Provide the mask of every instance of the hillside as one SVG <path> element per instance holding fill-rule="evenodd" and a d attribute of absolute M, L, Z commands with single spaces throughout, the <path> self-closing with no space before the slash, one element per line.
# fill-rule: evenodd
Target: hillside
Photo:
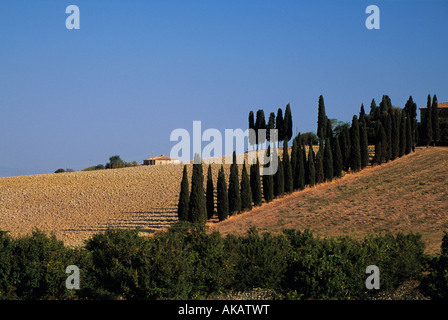
<path fill-rule="evenodd" d="M 279 232 L 285 228 L 309 229 L 322 236 L 349 235 L 357 237 L 389 231 L 396 232 L 400 231 L 420 233 L 430 254 L 440 249 L 440 241 L 444 231 L 448 231 L 448 148 L 417 148 L 416 152 L 380 166 L 370 167 L 358 173 L 346 175 L 340 179 L 288 195 L 262 206 L 219 223 L 209 222 L 210 230 L 216 230 L 224 234 L 246 232 L 250 226 L 256 226 L 260 231 Z"/>
<path fill-rule="evenodd" d="M 443 230 L 448 230 L 448 148 L 418 148 L 417 152 L 381 166 L 366 169 L 356 174 L 350 174 L 338 180 L 294 193 L 220 223 L 215 219 L 208 223 L 210 230 L 218 230 L 224 234 L 236 232 L 246 232 L 250 226 L 255 225 L 262 231 L 279 232 L 284 228 L 310 229 L 324 236 L 347 235 L 359 236 L 386 231 L 421 232 L 430 252 L 438 249 Z M 47 233 L 52 232 L 68 245 L 78 245 L 95 233 L 105 230 L 108 226 L 124 228 L 140 227 L 144 233 L 149 234 L 168 227 L 177 221 L 176 209 L 183 166 L 170 165 L 166 166 L 146 166 L 109 170 L 0 178 L 0 230 L 9 230 L 14 237 L 30 233 L 36 227 Z M 212 165 L 215 184 L 220 165 Z M 230 165 L 224 165 L 228 177 Z"/>

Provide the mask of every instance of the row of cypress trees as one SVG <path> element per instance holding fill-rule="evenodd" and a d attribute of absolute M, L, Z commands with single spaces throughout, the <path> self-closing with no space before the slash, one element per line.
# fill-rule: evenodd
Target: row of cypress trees
<path fill-rule="evenodd" d="M 367 167 L 369 163 L 378 164 L 392 160 L 414 151 L 418 138 L 416 115 L 416 105 L 410 97 L 403 109 L 392 106 L 389 96 L 384 95 L 379 106 L 372 100 L 370 113 L 366 114 L 362 104 L 359 116 L 354 115 L 351 124 L 342 125 L 337 131 L 332 129 L 332 124 L 326 115 L 323 96 L 320 95 L 318 105 L 317 135 L 319 139 L 318 152 L 314 151 L 313 145 L 305 146 L 299 134 L 294 138 L 290 153 L 288 146 L 289 137 L 286 128 L 292 128 L 291 114 L 288 104 L 287 109 L 288 126 L 281 122 L 274 126 L 274 118 L 271 113 L 269 128 L 283 128 L 283 157 L 278 156 L 277 148 L 273 148 L 273 155 L 269 146 L 265 154 L 269 157 L 278 157 L 278 170 L 273 174 L 260 177 L 260 162 L 250 165 L 248 174 L 245 161 L 242 169 L 240 182 L 236 153 L 233 151 L 233 160 L 227 185 L 223 166 L 220 167 L 216 188 L 216 212 L 220 221 L 225 220 L 228 216 L 252 209 L 252 207 L 261 205 L 262 201 L 269 202 L 274 199 L 297 190 L 341 177 L 344 171 L 357 172 Z M 215 215 L 215 201 L 211 165 L 208 166 L 206 192 L 203 188 L 204 177 L 201 161 L 196 154 L 193 168 L 191 189 L 190 193 L 186 165 L 184 169 L 178 206 L 179 221 L 204 222 Z M 262 125 L 264 121 L 264 112 L 260 109 L 257 113 L 258 127 L 265 129 Z M 374 156 L 370 162 L 369 147 L 372 143 L 376 146 Z M 276 119 L 281 119 L 281 111 Z M 249 126 L 251 126 L 251 116 L 249 116 Z M 254 144 L 261 143 L 257 139 Z"/>

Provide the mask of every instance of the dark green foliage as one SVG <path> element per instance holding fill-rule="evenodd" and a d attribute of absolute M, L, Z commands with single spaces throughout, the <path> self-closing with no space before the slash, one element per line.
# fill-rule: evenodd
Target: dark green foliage
<path fill-rule="evenodd" d="M 359 125 L 358 120 L 356 115 L 354 115 L 352 121 L 352 125 L 350 129 L 351 150 L 350 157 L 350 169 L 355 172 L 360 170 L 361 168 L 361 157 L 360 142 Z"/>
<path fill-rule="evenodd" d="M 403 110 L 406 114 L 407 117 L 410 117 L 411 128 L 412 146 L 412 151 L 414 151 L 418 140 L 417 119 L 416 120 L 417 114 L 417 106 L 415 102 L 413 100 L 412 96 L 410 96 Z"/>
<path fill-rule="evenodd" d="M 207 175 L 206 194 L 207 217 L 207 219 L 211 219 L 213 217 L 215 208 L 214 201 L 214 189 L 212 171 L 211 166 L 209 163 Z"/>
<path fill-rule="evenodd" d="M 316 176 L 315 180 L 316 184 L 317 184 L 321 183 L 325 181 L 324 168 L 323 166 L 324 150 L 323 146 L 321 145 L 316 155 L 315 162 L 315 171 Z"/>
<path fill-rule="evenodd" d="M 250 146 L 253 146 L 257 144 L 257 134 L 255 130 L 255 125 L 254 114 L 252 110 L 251 112 L 250 110 L 248 119 L 249 125 L 248 124 L 249 130 L 249 137 L 248 137 Z"/>
<path fill-rule="evenodd" d="M 264 174 L 262 179 L 263 187 L 263 196 L 265 200 L 265 202 L 269 202 L 273 200 L 274 198 L 274 172 L 271 172 L 271 174 Z M 266 152 L 266 158 L 270 158 L 271 157 L 270 152 L 270 146 L 268 146 L 268 148 Z M 267 172 L 267 168 L 271 168 L 269 163 L 268 165 L 265 160 L 264 168 Z M 277 156 L 275 152 L 274 156 Z M 277 172 L 279 168 L 277 166 Z"/>
<path fill-rule="evenodd" d="M 398 156 L 401 157 L 405 154 L 406 150 L 407 141 L 406 137 L 407 133 L 407 129 L 406 122 L 407 124 L 406 117 L 406 112 L 403 111 L 401 112 L 400 127 L 399 147 L 399 151 Z"/>
<path fill-rule="evenodd" d="M 431 116 L 432 124 L 433 144 L 435 145 L 440 139 L 441 138 L 439 121 L 438 102 L 436 95 L 434 95 L 433 98 L 432 102 L 431 111 L 432 115 Z"/>
<path fill-rule="evenodd" d="M 260 130 L 265 130 L 266 128 L 266 123 L 264 111 L 262 109 L 258 109 L 260 110 L 257 110 L 255 123 L 256 137 L 256 142 L 257 146 L 264 143 L 266 139 L 265 138 L 267 137 L 260 135 L 259 129 Z"/>
<path fill-rule="evenodd" d="M 295 179 L 297 182 L 297 189 L 302 190 L 304 189 L 306 181 L 305 176 L 305 171 L 306 157 L 305 148 L 301 146 L 297 149 L 297 159 L 298 159 L 296 167 L 295 175 Z"/>
<path fill-rule="evenodd" d="M 333 159 L 334 161 L 333 165 L 334 173 L 334 177 L 341 177 L 342 175 L 343 166 L 342 155 L 339 142 L 339 137 L 336 137 L 334 140 L 334 146 L 333 144 L 334 151 L 334 155 Z"/>
<path fill-rule="evenodd" d="M 254 206 L 260 206 L 262 203 L 262 195 L 261 184 L 260 171 L 260 167 L 258 158 L 257 156 L 257 160 L 256 164 L 252 164 L 250 167 L 250 179 L 252 195 L 252 198 Z"/>
<path fill-rule="evenodd" d="M 95 166 L 91 166 L 84 169 L 81 171 L 90 171 L 101 170 L 105 169 L 105 166 L 103 164 L 99 164 Z"/>
<path fill-rule="evenodd" d="M 236 157 L 236 153 L 234 150 L 233 155 L 233 159 L 232 163 L 230 167 L 229 188 L 228 192 L 229 202 L 229 214 L 232 215 L 236 213 L 241 213 L 241 197 L 240 190 L 239 175 L 239 171 Z"/>
<path fill-rule="evenodd" d="M 249 175 L 248 175 L 246 167 L 246 163 L 244 162 L 242 171 L 241 184 L 241 211 L 251 210 L 252 208 L 252 193 Z"/>
<path fill-rule="evenodd" d="M 282 140 L 290 141 L 292 137 L 293 133 L 292 115 L 291 112 L 290 104 L 288 103 L 286 106 L 285 111 L 284 122 L 283 126 L 284 126 L 283 132 L 284 130 L 284 136 Z"/>
<path fill-rule="evenodd" d="M 187 171 L 187 167 L 188 166 L 184 165 L 183 170 L 183 175 L 181 183 L 181 189 L 179 197 L 178 206 L 177 208 L 178 218 L 181 221 L 188 221 L 189 217 L 189 198 L 190 200 L 189 191 L 189 184 Z"/>
<path fill-rule="evenodd" d="M 300 137 L 300 132 L 298 136 L 293 139 L 293 143 L 291 149 L 291 155 L 290 159 L 292 175 L 293 184 L 293 188 L 294 190 L 298 189 L 298 180 L 296 172 L 297 170 L 299 153 L 298 140 L 299 135 Z"/>
<path fill-rule="evenodd" d="M 278 131 L 278 141 L 283 141 L 285 138 L 285 130 L 284 132 L 285 127 L 284 123 L 283 112 L 281 108 L 278 108 L 277 112 L 276 121 L 276 126 L 275 126 Z"/>
<path fill-rule="evenodd" d="M 392 145 L 391 150 L 391 160 L 395 160 L 398 157 L 399 153 L 399 144 L 400 124 L 399 111 L 395 109 L 393 109 L 391 113 L 392 129 L 392 134 L 391 141 Z"/>
<path fill-rule="evenodd" d="M 340 147 L 341 149 L 343 168 L 346 171 L 348 171 L 350 167 L 351 144 L 350 132 L 350 128 L 347 124 L 341 131 L 339 138 Z"/>
<path fill-rule="evenodd" d="M 217 185 L 217 209 L 218 219 L 221 221 L 225 220 L 228 217 L 229 213 L 229 205 L 228 192 L 225 174 L 224 173 L 224 169 L 222 165 L 221 166 L 218 176 Z"/>
<path fill-rule="evenodd" d="M 324 100 L 322 95 L 319 96 L 318 107 L 318 112 L 317 131 L 317 135 L 319 139 L 323 140 L 326 138 L 327 128 L 327 118 L 325 108 Z"/>
<path fill-rule="evenodd" d="M 274 189 L 273 187 L 274 198 L 280 197 L 283 196 L 285 187 L 284 171 L 283 162 L 281 160 L 279 156 L 277 156 L 278 158 L 278 170 L 275 172 L 274 177 Z"/>
<path fill-rule="evenodd" d="M 298 144 L 301 145 L 317 145 L 319 141 L 317 135 L 313 132 L 304 132 L 306 133 L 301 133 L 299 137 L 298 135 Z"/>
<path fill-rule="evenodd" d="M 390 111 L 388 111 L 388 113 L 384 115 L 384 128 L 386 132 L 387 142 L 386 161 L 387 161 L 391 160 L 392 152 L 392 122 L 390 114 Z"/>
<path fill-rule="evenodd" d="M 269 116 L 268 122 L 266 126 L 266 139 L 269 143 L 271 140 L 271 130 L 275 129 L 275 113 L 273 112 L 271 112 Z"/>
<path fill-rule="evenodd" d="M 361 104 L 359 116 L 359 120 L 360 122 L 364 120 L 365 116 L 366 116 L 365 111 L 363 104 Z"/>
<path fill-rule="evenodd" d="M 406 145 L 405 154 L 409 154 L 412 150 L 412 138 L 411 125 L 411 121 L 409 116 L 407 116 L 406 119 Z"/>
<path fill-rule="evenodd" d="M 424 134 L 423 139 L 425 143 L 426 146 L 428 146 L 432 143 L 433 139 L 432 124 L 433 123 L 432 118 L 432 110 L 431 97 L 432 96 L 428 95 L 427 100 L 427 109 L 426 116 L 423 120 Z"/>
<path fill-rule="evenodd" d="M 307 159 L 306 172 L 305 178 L 306 184 L 312 187 L 315 185 L 316 181 L 315 161 L 314 151 L 312 145 L 310 145 L 309 148 L 308 155 Z"/>
<path fill-rule="evenodd" d="M 66 169 L 61 168 L 57 169 L 54 173 L 63 173 L 66 171 L 64 170 Z"/>
<path fill-rule="evenodd" d="M 378 121 L 377 124 L 377 137 L 375 147 L 375 163 L 380 164 L 386 160 L 387 144 L 387 139 L 385 131 L 380 121 Z"/>
<path fill-rule="evenodd" d="M 369 160 L 369 152 L 368 143 L 367 126 L 365 120 L 361 120 L 359 128 L 360 144 L 361 167 L 361 169 L 363 169 L 368 166 Z"/>
<path fill-rule="evenodd" d="M 329 138 L 327 138 L 325 144 L 324 150 L 323 163 L 324 177 L 326 181 L 332 181 L 334 176 L 333 159 L 331 143 Z"/>
<path fill-rule="evenodd" d="M 196 154 L 194 159 L 191 188 L 189 203 L 189 221 L 193 223 L 204 223 L 207 218 L 207 214 L 206 199 L 204 189 L 204 179 L 202 163 L 200 158 L 198 154 Z"/>
<path fill-rule="evenodd" d="M 288 141 L 286 138 L 283 144 L 283 157 L 282 164 L 284 172 L 284 192 L 287 193 L 291 193 L 293 190 L 293 179 L 292 170 L 289 153 L 288 148 Z"/>

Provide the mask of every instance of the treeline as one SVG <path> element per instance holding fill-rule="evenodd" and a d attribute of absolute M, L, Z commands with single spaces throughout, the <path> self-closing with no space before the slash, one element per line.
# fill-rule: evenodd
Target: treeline
<path fill-rule="evenodd" d="M 235 151 L 233 155 L 233 163 L 230 168 L 230 178 L 226 181 L 222 165 L 219 173 L 216 189 L 217 193 L 216 212 L 220 221 L 230 216 L 271 201 L 288 193 L 341 177 L 346 172 L 357 172 L 369 166 L 394 160 L 415 150 L 419 137 L 417 122 L 417 107 L 411 96 L 403 108 L 394 107 L 389 97 L 384 94 L 379 105 L 372 99 L 370 113 L 366 113 L 362 104 L 358 115 L 354 115 L 351 123 L 341 123 L 327 117 L 322 94 L 318 101 L 317 136 L 297 134 L 293 140 L 291 149 L 287 146 L 292 134 L 292 119 L 290 105 L 286 105 L 285 118 L 280 107 L 277 112 L 277 118 L 272 111 L 266 124 L 263 110 L 258 109 L 255 122 L 253 118 L 253 111 L 249 115 L 249 127 L 257 132 L 258 129 L 266 129 L 266 140 L 272 143 L 270 129 L 277 129 L 279 138 L 283 139 L 283 150 L 281 158 L 275 146 L 272 151 L 270 143 L 266 151 L 266 156 L 270 158 L 276 157 L 278 162 L 277 171 L 273 174 L 260 176 L 260 163 L 248 164 L 244 162 L 240 180 Z M 180 221 L 204 222 L 215 215 L 214 188 L 210 164 L 208 168 L 206 190 L 204 190 L 204 176 L 201 162 L 198 158 L 193 165 L 191 195 L 189 189 L 189 181 L 185 166 L 184 170 L 178 206 L 178 216 Z M 257 135 L 249 136 L 249 143 L 257 146 L 265 142 Z M 435 95 L 432 105 L 437 104 Z M 370 151 L 369 145 L 374 147 L 374 151 Z M 317 146 L 313 143 L 318 140 Z M 269 164 L 264 164 L 267 169 Z"/>
<path fill-rule="evenodd" d="M 441 254 L 433 257 L 424 255 L 424 245 L 419 235 L 407 234 L 368 236 L 359 241 L 348 237 L 334 238 L 321 238 L 308 231 L 285 230 L 283 234 L 258 233 L 256 229 L 249 230 L 247 234 L 222 236 L 216 232 L 209 234 L 201 224 L 179 223 L 166 232 L 158 233 L 151 237 L 141 237 L 138 230 L 108 229 L 104 232 L 93 235 L 83 247 L 67 247 L 60 241 L 39 231 L 20 238 L 12 238 L 5 232 L 0 232 L 0 299 L 193 299 L 212 298 L 234 291 L 249 291 L 255 288 L 275 290 L 282 299 L 367 299 L 379 290 L 367 290 L 365 286 L 367 265 L 377 265 L 380 271 L 380 292 L 396 289 L 406 281 L 413 279 L 421 281 L 420 292 L 434 299 L 446 299 L 448 291 L 448 234 L 443 237 Z M 80 271 L 80 290 L 70 290 L 66 289 L 66 268 L 70 265 L 76 265 Z"/>
<path fill-rule="evenodd" d="M 95 166 L 91 166 L 84 169 L 81 171 L 90 171 L 108 169 L 112 169 L 130 167 L 134 167 L 139 165 L 136 161 L 130 162 L 123 161 L 119 155 L 115 155 L 110 157 L 108 162 L 104 165 L 103 164 L 99 164 Z"/>

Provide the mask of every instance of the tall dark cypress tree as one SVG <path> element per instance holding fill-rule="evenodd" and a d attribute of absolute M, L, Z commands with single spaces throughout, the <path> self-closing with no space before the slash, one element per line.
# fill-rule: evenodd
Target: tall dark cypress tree
<path fill-rule="evenodd" d="M 277 137 L 279 142 L 284 140 L 285 136 L 284 127 L 285 129 L 283 114 L 283 112 L 281 108 L 278 108 L 277 112 L 276 121 L 276 126 L 278 137 Z"/>
<path fill-rule="evenodd" d="M 265 202 L 269 202 L 273 200 L 274 196 L 274 172 L 271 172 L 271 174 L 264 174 L 262 179 L 263 187 L 263 196 L 265 200 Z M 266 157 L 268 158 L 272 157 L 270 153 L 270 146 L 268 146 L 268 148 L 266 152 Z M 264 166 L 266 171 L 270 168 L 270 164 L 269 164 L 265 162 Z M 276 156 L 278 155 L 273 155 Z M 277 170 L 279 169 L 278 167 Z"/>
<path fill-rule="evenodd" d="M 255 130 L 255 124 L 254 115 L 253 111 L 250 111 L 249 114 L 248 123 L 249 121 L 249 138 L 248 136 L 249 145 L 254 146 L 257 144 L 257 134 Z"/>
<path fill-rule="evenodd" d="M 359 122 L 363 121 L 364 119 L 365 121 L 365 110 L 363 104 L 361 104 L 359 116 Z"/>
<path fill-rule="evenodd" d="M 412 150 L 414 151 L 416 145 L 418 141 L 417 119 L 417 106 L 415 102 L 413 100 L 412 96 L 410 96 L 404 108 L 404 112 L 405 111 L 407 116 L 410 117 L 411 126 L 412 142 Z"/>
<path fill-rule="evenodd" d="M 241 184 L 241 209 L 242 211 L 251 210 L 252 208 L 252 192 L 251 188 L 249 175 L 248 175 L 245 162 L 244 162 L 242 171 Z"/>
<path fill-rule="evenodd" d="M 432 114 L 431 117 L 432 123 L 433 143 L 434 147 L 436 143 L 439 142 L 441 137 L 440 132 L 439 118 L 438 113 L 439 115 L 438 108 L 438 102 L 437 97 L 435 94 L 433 97 L 431 109 Z"/>
<path fill-rule="evenodd" d="M 348 171 L 350 167 L 351 144 L 350 133 L 350 129 L 348 125 L 345 125 L 343 129 L 340 134 L 340 139 L 339 139 L 343 163 L 343 170 Z"/>
<path fill-rule="evenodd" d="M 193 166 L 192 181 L 190 197 L 189 202 L 189 221 L 193 223 L 205 223 L 207 216 L 206 199 L 204 189 L 204 178 L 202 164 L 201 160 L 198 154 L 195 154 L 195 157 Z"/>
<path fill-rule="evenodd" d="M 361 165 L 361 169 L 363 169 L 368 166 L 369 160 L 368 137 L 367 134 L 367 127 L 365 119 L 363 119 L 360 124 L 359 128 L 360 134 L 360 145 Z"/>
<path fill-rule="evenodd" d="M 384 124 L 384 128 L 386 132 L 387 142 L 386 161 L 388 161 L 391 159 L 392 149 L 392 124 L 389 110 L 384 116 L 385 117 Z"/>
<path fill-rule="evenodd" d="M 432 110 L 431 97 L 432 96 L 428 95 L 427 100 L 427 109 L 426 116 L 425 116 L 423 124 L 424 128 L 424 139 L 426 146 L 429 146 L 432 142 L 433 138 L 432 125 Z"/>
<path fill-rule="evenodd" d="M 257 111 L 255 123 L 255 126 L 257 141 L 256 140 L 257 146 L 257 150 L 259 145 L 263 144 L 266 140 L 266 135 L 261 135 L 259 130 L 265 130 L 266 128 L 266 122 L 265 117 L 264 110 L 261 109 L 257 110 Z M 229 200 L 230 198 L 230 193 L 229 195 Z"/>
<path fill-rule="evenodd" d="M 298 180 L 298 188 L 299 190 L 303 190 L 305 186 L 305 174 L 306 152 L 304 147 L 300 146 L 298 150 L 298 161 L 297 168 L 298 174 L 297 172 Z"/>
<path fill-rule="evenodd" d="M 315 177 L 316 184 L 318 184 L 324 182 L 325 178 L 323 164 L 323 159 L 324 149 L 322 143 L 316 155 L 315 162 L 316 179 Z"/>
<path fill-rule="evenodd" d="M 405 153 L 406 155 L 410 153 L 412 150 L 412 140 L 411 123 L 410 118 L 408 115 L 406 118 L 406 148 Z"/>
<path fill-rule="evenodd" d="M 273 112 L 271 112 L 269 116 L 268 122 L 266 126 L 266 140 L 269 142 L 271 142 L 271 130 L 275 129 L 275 113 Z"/>
<path fill-rule="evenodd" d="M 341 177 L 343 168 L 342 155 L 339 143 L 339 137 L 336 137 L 334 141 L 334 148 L 335 152 L 334 153 L 334 162 L 333 166 L 334 172 L 334 177 Z"/>
<path fill-rule="evenodd" d="M 392 110 L 391 114 L 392 128 L 392 136 L 391 141 L 392 145 L 391 152 L 391 160 L 395 160 L 398 156 L 399 150 L 399 134 L 400 128 L 398 114 L 398 110 Z"/>
<path fill-rule="evenodd" d="M 206 198 L 207 214 L 207 218 L 210 219 L 213 217 L 215 208 L 214 199 L 214 190 L 213 179 L 211 165 L 209 163 L 207 175 L 206 192 Z"/>
<path fill-rule="evenodd" d="M 309 186 L 313 187 L 315 185 L 316 181 L 315 159 L 314 151 L 312 146 L 310 143 L 308 154 L 307 164 L 306 177 L 306 182 Z"/>
<path fill-rule="evenodd" d="M 289 140 L 285 139 L 283 145 L 283 158 L 282 163 L 284 171 L 284 192 L 287 193 L 291 193 L 293 190 L 293 181 L 292 170 L 291 166 L 289 153 L 288 148 L 288 141 Z"/>
<path fill-rule="evenodd" d="M 179 197 L 178 206 L 178 219 L 181 221 L 188 221 L 189 217 L 189 184 L 187 171 L 187 167 L 188 166 L 184 165 L 183 170 L 183 175 L 181 183 L 181 189 Z"/>
<path fill-rule="evenodd" d="M 282 162 L 279 156 L 277 156 L 278 158 L 278 169 L 274 175 L 274 198 L 280 197 L 283 196 L 284 192 L 285 181 L 284 177 L 284 173 L 283 160 Z"/>
<path fill-rule="evenodd" d="M 322 95 L 319 96 L 318 107 L 318 111 L 317 132 L 317 137 L 323 141 L 326 137 L 327 127 L 326 129 L 327 123 L 327 118 L 325 109 L 324 100 Z"/>
<path fill-rule="evenodd" d="M 378 164 L 382 164 L 380 163 L 385 162 L 387 150 L 387 139 L 385 131 L 380 120 L 377 123 L 377 137 L 375 147 L 375 162 Z"/>
<path fill-rule="evenodd" d="M 252 199 L 255 207 L 256 206 L 260 206 L 262 203 L 262 192 L 261 187 L 260 170 L 260 166 L 259 161 L 257 156 L 257 160 L 256 164 L 252 164 L 250 168 L 250 178 L 252 194 Z"/>
<path fill-rule="evenodd" d="M 291 159 L 290 159 L 293 181 L 293 188 L 294 190 L 298 189 L 298 178 L 296 173 L 297 169 L 298 161 L 298 142 L 297 138 L 294 138 L 293 141 L 291 151 Z"/>
<path fill-rule="evenodd" d="M 332 181 L 334 176 L 333 159 L 330 140 L 331 139 L 327 138 L 325 143 L 323 161 L 324 179 L 327 181 Z"/>
<path fill-rule="evenodd" d="M 401 112 L 400 127 L 399 147 L 399 151 L 398 156 L 401 157 L 405 154 L 406 150 L 406 146 L 407 142 L 406 137 L 407 132 L 406 123 L 406 113 L 403 109 Z"/>
<path fill-rule="evenodd" d="M 221 168 L 218 175 L 217 186 L 217 212 L 219 220 L 219 221 L 223 221 L 224 220 L 228 217 L 229 213 L 229 206 L 228 191 L 227 186 L 226 179 L 223 166 L 221 164 Z"/>
<path fill-rule="evenodd" d="M 361 168 L 361 159 L 360 144 L 359 125 L 358 120 L 356 115 L 354 115 L 352 121 L 352 125 L 350 129 L 351 147 L 350 165 L 350 169 L 355 172 L 360 170 Z"/>
<path fill-rule="evenodd" d="M 285 110 L 284 123 L 284 135 L 283 139 L 287 141 L 290 141 L 292 137 L 293 132 L 292 123 L 292 117 L 291 110 L 289 102 L 286 106 Z"/>
<path fill-rule="evenodd" d="M 233 159 L 232 163 L 230 167 L 229 188 L 228 194 L 229 200 L 229 214 L 232 215 L 236 213 L 241 213 L 241 199 L 239 183 L 239 171 L 237 162 L 236 157 L 236 153 L 234 150 L 233 155 Z"/>

